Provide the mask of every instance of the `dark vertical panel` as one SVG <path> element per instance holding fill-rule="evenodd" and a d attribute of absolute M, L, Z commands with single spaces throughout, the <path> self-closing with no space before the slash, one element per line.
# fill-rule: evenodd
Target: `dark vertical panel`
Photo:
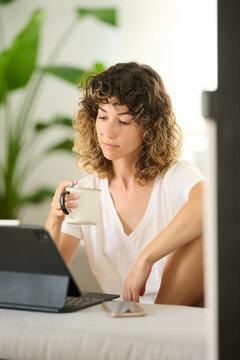
<path fill-rule="evenodd" d="M 217 134 L 218 142 L 218 234 L 219 253 L 218 256 L 219 260 L 218 265 L 219 269 L 219 360 L 240 360 L 240 209 L 240 91 L 240 0 L 218 0 L 218 79 L 217 102 L 216 116 L 218 132 Z"/>

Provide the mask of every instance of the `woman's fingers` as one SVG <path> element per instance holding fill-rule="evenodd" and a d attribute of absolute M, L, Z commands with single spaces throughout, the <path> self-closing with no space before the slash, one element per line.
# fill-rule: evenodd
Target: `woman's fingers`
<path fill-rule="evenodd" d="M 55 195 L 57 198 L 60 197 L 61 193 L 66 190 L 67 187 L 71 187 L 77 184 L 78 182 L 75 180 L 64 180 L 66 181 L 62 181 L 58 186 L 55 192 Z"/>
<path fill-rule="evenodd" d="M 152 266 L 147 264 L 141 260 L 141 256 L 140 256 L 137 261 L 134 265 L 128 276 L 124 282 L 123 295 L 124 302 L 125 301 L 132 301 L 139 302 L 139 296 L 143 296 L 145 291 L 146 282 L 150 274 Z"/>
<path fill-rule="evenodd" d="M 51 211 L 52 215 L 59 219 L 60 221 L 64 221 L 65 215 L 61 208 L 60 201 L 60 196 L 63 191 L 67 191 L 66 190 L 67 187 L 71 187 L 75 185 L 77 185 L 78 181 L 76 180 L 63 180 L 58 186 L 53 197 L 51 207 Z M 73 201 L 78 199 L 79 195 L 77 194 L 67 194 L 65 197 L 65 206 L 68 211 L 70 211 L 78 206 L 76 201 Z"/>
<path fill-rule="evenodd" d="M 139 290 L 126 281 L 125 281 L 124 285 L 123 298 L 124 301 L 132 301 L 139 302 Z"/>
<path fill-rule="evenodd" d="M 71 201 L 75 201 L 75 200 L 79 199 L 79 194 L 70 194 L 72 193 L 68 194 L 65 196 L 65 201 L 67 202 Z"/>
<path fill-rule="evenodd" d="M 80 199 L 79 198 L 79 194 L 75 194 L 69 193 L 71 194 L 66 194 L 65 197 L 65 207 L 66 207 L 68 211 L 72 211 L 70 210 L 73 209 L 79 206 L 78 205 L 78 204 L 76 200 Z"/>
<path fill-rule="evenodd" d="M 67 187 L 71 187 L 77 184 L 79 182 L 75 180 L 64 180 L 66 181 L 62 181 L 58 186 L 55 192 L 55 195 L 58 196 L 59 194 L 59 197 L 61 193 L 66 190 Z"/>
<path fill-rule="evenodd" d="M 57 190 L 59 189 L 61 192 L 65 190 L 68 187 L 72 187 L 76 185 L 77 185 L 78 181 L 76 180 L 65 180 L 61 182 L 58 187 Z"/>
<path fill-rule="evenodd" d="M 78 207 L 78 203 L 75 201 L 73 201 L 79 198 L 79 194 L 78 197 L 72 197 L 71 195 L 71 197 L 67 199 L 65 197 L 65 207 L 69 210 L 73 209 Z"/>
<path fill-rule="evenodd" d="M 138 289 L 135 284 L 135 275 L 132 270 L 124 282 L 123 297 L 124 301 L 139 301 L 138 290 Z"/>

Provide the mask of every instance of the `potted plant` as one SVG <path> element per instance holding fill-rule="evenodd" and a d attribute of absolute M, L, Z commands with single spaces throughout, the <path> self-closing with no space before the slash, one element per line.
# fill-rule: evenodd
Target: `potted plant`
<path fill-rule="evenodd" d="M 45 159 L 47 154 L 58 151 L 72 151 L 73 142 L 69 137 L 46 148 L 33 157 L 31 151 L 31 147 L 39 136 L 45 131 L 56 126 L 71 127 L 71 119 L 63 115 L 58 115 L 47 122 L 35 122 L 33 115 L 33 110 L 40 93 L 43 79 L 49 75 L 60 78 L 76 86 L 79 82 L 83 82 L 90 74 L 104 70 L 104 65 L 100 62 L 95 64 L 89 69 L 84 69 L 56 64 L 57 57 L 81 20 L 88 16 L 93 16 L 99 20 L 112 26 L 116 26 L 116 8 L 80 8 L 75 11 L 76 16 L 73 22 L 62 33 L 51 52 L 45 66 L 38 66 L 38 52 L 40 40 L 41 29 L 44 23 L 44 12 L 36 9 L 28 23 L 15 38 L 9 47 L 0 54 L 0 109 L 3 116 L 1 120 L 4 133 L 2 135 L 3 141 L 1 145 L 2 157 L 0 164 L 0 218 L 5 219 L 17 218 L 20 210 L 25 204 L 38 203 L 53 195 L 53 190 L 48 187 L 36 188 L 33 192 L 27 193 L 23 191 L 23 183 L 39 163 Z M 13 115 L 11 108 L 11 97 L 19 88 L 24 90 L 21 96 L 21 104 L 17 114 Z M 0 0 L 0 6 L 11 1 L 12 0 Z"/>

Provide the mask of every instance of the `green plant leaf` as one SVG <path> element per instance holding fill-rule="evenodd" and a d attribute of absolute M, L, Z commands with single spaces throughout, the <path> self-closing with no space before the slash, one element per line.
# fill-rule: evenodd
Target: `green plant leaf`
<path fill-rule="evenodd" d="M 41 71 L 45 73 L 53 75 L 62 79 L 74 85 L 77 85 L 84 86 L 89 76 L 93 75 L 97 73 L 101 72 L 106 69 L 105 65 L 102 63 L 98 62 L 93 65 L 93 67 L 89 70 L 85 70 L 73 67 L 65 66 L 53 66 L 43 67 L 39 69 Z"/>
<path fill-rule="evenodd" d="M 6 4 L 14 1 L 16 0 L 0 0 L 0 5 L 2 4 Z"/>
<path fill-rule="evenodd" d="M 2 219 L 6 218 L 4 216 L 4 195 L 2 194 L 0 194 L 0 218 Z"/>
<path fill-rule="evenodd" d="M 85 75 L 85 71 L 81 69 L 73 67 L 65 66 L 51 66 L 47 67 L 40 68 L 40 69 L 42 72 L 50 74 L 60 78 L 70 83 L 75 85 L 82 81 L 83 80 Z"/>
<path fill-rule="evenodd" d="M 18 186 L 12 186 L 12 184 L 5 184 L 5 185 L 0 195 L 0 218 L 6 219 L 10 219 L 17 218 L 17 211 L 18 203 L 19 195 L 18 197 L 19 191 Z"/>
<path fill-rule="evenodd" d="M 47 199 L 51 198 L 54 194 L 55 191 L 53 189 L 49 188 L 41 188 L 34 191 L 33 192 L 19 198 L 19 202 L 18 205 L 23 205 L 29 203 L 39 203 Z"/>
<path fill-rule="evenodd" d="M 4 63 L 4 59 L 0 57 L 0 105 L 3 102 L 5 102 L 7 93 L 8 90 L 6 81 L 4 75 L 3 71 Z"/>
<path fill-rule="evenodd" d="M 102 21 L 109 24 L 116 26 L 117 24 L 117 13 L 115 8 L 79 8 L 76 10 L 78 17 L 82 18 L 88 16 L 93 16 Z"/>
<path fill-rule="evenodd" d="M 104 64 L 100 62 L 96 62 L 90 70 L 89 73 L 92 74 L 92 73 L 94 74 L 104 72 L 102 71 L 106 70 L 106 68 L 105 64 Z"/>
<path fill-rule="evenodd" d="M 8 201 L 8 200 L 5 195 L 6 194 L 0 194 L 0 218 L 3 219 L 12 219 L 17 218 L 16 213 L 17 213 L 15 205 L 12 205 L 12 202 Z"/>
<path fill-rule="evenodd" d="M 67 139 L 46 149 L 46 152 L 49 153 L 56 151 L 63 151 L 72 152 L 73 145 L 73 141 L 71 139 Z"/>
<path fill-rule="evenodd" d="M 0 99 L 4 99 L 6 94 L 6 90 L 11 91 L 25 86 L 28 82 L 34 70 L 36 62 L 37 57 L 37 53 L 39 41 L 39 34 L 41 26 L 43 22 L 43 11 L 38 10 L 33 13 L 30 21 L 20 34 L 15 38 L 10 48 L 6 50 L 0 54 L 0 79 L 4 80 L 4 87 L 0 86 L 0 91 L 3 91 L 0 95 Z"/>
<path fill-rule="evenodd" d="M 56 116 L 51 120 L 47 122 L 42 122 L 44 121 L 38 122 L 35 125 L 35 130 L 38 132 L 40 132 L 46 129 L 50 128 L 54 126 L 61 126 L 72 127 L 72 119 L 68 117 L 60 116 Z"/>
<path fill-rule="evenodd" d="M 12 190 L 11 197 L 9 197 L 7 193 L 0 194 L 0 218 L 5 219 L 12 219 L 17 218 L 19 209 L 24 205 L 29 204 L 36 204 L 53 197 L 55 190 L 49 187 L 43 187 L 26 194 L 22 194 L 14 188 L 10 189 Z"/>
<path fill-rule="evenodd" d="M 17 136 L 19 134 L 12 133 L 8 135 L 7 144 L 7 154 L 5 166 L 4 171 L 4 177 L 6 188 L 11 187 L 14 177 L 14 175 L 18 161 L 18 158 L 21 151 L 23 145 L 22 143 L 22 139 Z"/>

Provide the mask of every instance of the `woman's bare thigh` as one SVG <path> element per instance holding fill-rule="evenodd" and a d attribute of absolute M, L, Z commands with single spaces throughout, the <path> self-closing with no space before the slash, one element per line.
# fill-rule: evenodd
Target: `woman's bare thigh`
<path fill-rule="evenodd" d="M 202 306 L 199 304 L 203 304 L 203 246 L 202 235 L 200 237 L 181 247 L 170 254 L 169 254 L 164 268 L 161 285 L 155 302 L 165 304 L 173 304 L 195 306 Z"/>

